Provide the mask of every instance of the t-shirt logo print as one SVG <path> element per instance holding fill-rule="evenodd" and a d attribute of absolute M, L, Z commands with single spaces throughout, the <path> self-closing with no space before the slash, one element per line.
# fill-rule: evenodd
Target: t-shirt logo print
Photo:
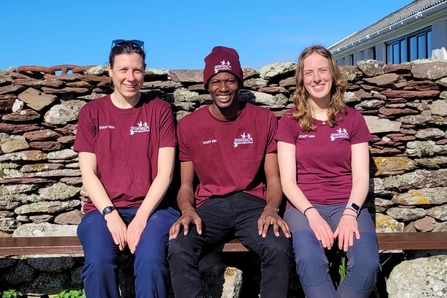
<path fill-rule="evenodd" d="M 342 138 L 346 139 L 349 138 L 349 134 L 345 128 L 339 128 L 337 131 L 337 133 L 332 133 L 330 136 L 331 141 L 334 141 L 335 139 Z"/>
<path fill-rule="evenodd" d="M 130 131 L 130 135 L 134 135 L 136 133 L 140 133 L 149 132 L 150 130 L 150 129 L 149 125 L 145 122 L 139 121 L 141 122 L 137 123 L 137 126 L 131 126 Z"/>
<path fill-rule="evenodd" d="M 222 64 L 218 65 L 216 65 L 215 64 L 214 69 L 216 75 L 219 71 L 230 71 L 232 68 L 231 63 L 228 61 L 223 60 L 223 61 L 219 62 Z"/>
<path fill-rule="evenodd" d="M 245 133 L 241 134 L 241 138 L 235 138 L 234 141 L 234 146 L 235 148 L 242 144 L 253 144 L 253 139 L 249 133 Z"/>

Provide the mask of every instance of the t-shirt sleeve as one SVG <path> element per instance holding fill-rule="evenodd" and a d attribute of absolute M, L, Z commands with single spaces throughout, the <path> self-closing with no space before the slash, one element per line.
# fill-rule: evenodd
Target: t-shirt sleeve
<path fill-rule="evenodd" d="M 276 140 L 279 141 L 292 144 L 295 146 L 298 135 L 298 126 L 297 121 L 292 118 L 292 114 L 289 112 L 282 116 L 279 122 L 276 136 Z"/>
<path fill-rule="evenodd" d="M 167 103 L 164 103 L 163 106 L 160 117 L 160 148 L 165 147 L 175 147 L 177 143 L 175 132 L 174 115 L 173 115 L 171 106 Z"/>
<path fill-rule="evenodd" d="M 179 148 L 179 157 L 180 161 L 191 161 L 191 157 L 189 148 L 187 130 L 186 132 L 185 125 L 185 121 L 187 121 L 187 119 L 183 118 L 185 119 L 180 120 L 177 127 L 177 133 Z"/>
<path fill-rule="evenodd" d="M 353 109 L 353 126 L 351 140 L 351 144 L 357 144 L 371 141 L 372 137 L 363 115 L 359 112 Z"/>
<path fill-rule="evenodd" d="M 278 121 L 276 117 L 275 117 L 273 113 L 269 112 L 268 130 L 267 143 L 267 148 L 266 153 L 276 153 L 277 149 L 277 145 L 276 143 L 275 136 L 277 132 Z"/>
<path fill-rule="evenodd" d="M 79 114 L 75 141 L 73 149 L 78 152 L 86 152 L 95 153 L 94 143 L 94 139 L 97 131 L 97 128 L 93 120 L 94 118 L 92 114 L 92 110 L 88 104 L 82 107 Z"/>

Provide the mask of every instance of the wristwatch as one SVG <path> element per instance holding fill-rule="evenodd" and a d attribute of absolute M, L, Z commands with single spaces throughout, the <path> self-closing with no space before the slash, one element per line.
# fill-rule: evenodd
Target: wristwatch
<path fill-rule="evenodd" d="M 113 206 L 106 206 L 103 210 L 102 212 L 103 216 L 104 216 L 110 213 L 115 210 L 117 209 Z"/>
<path fill-rule="evenodd" d="M 357 214 L 357 216 L 360 212 L 360 208 L 357 204 L 353 203 L 351 203 L 347 205 L 346 208 L 346 209 L 350 209 L 356 212 Z"/>

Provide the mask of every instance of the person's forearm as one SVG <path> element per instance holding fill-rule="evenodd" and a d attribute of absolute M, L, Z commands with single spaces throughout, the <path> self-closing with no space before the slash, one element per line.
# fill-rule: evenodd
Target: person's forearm
<path fill-rule="evenodd" d="M 181 212 L 183 212 L 188 209 L 193 209 L 195 208 L 194 203 L 195 203 L 194 194 L 192 190 L 182 187 L 181 187 L 178 193 L 177 198 L 177 203 L 179 208 Z"/>
<path fill-rule="evenodd" d="M 309 207 L 313 205 L 307 200 L 307 199 L 303 193 L 299 188 L 294 182 L 282 181 L 283 189 L 284 193 L 293 206 L 301 212 L 303 212 Z"/>
<path fill-rule="evenodd" d="M 361 208 L 365 201 L 368 193 L 369 185 L 369 179 L 365 178 L 360 178 L 353 182 L 353 184 L 348 204 L 353 203 L 357 204 Z"/>
<path fill-rule="evenodd" d="M 141 217 L 146 221 L 163 199 L 171 183 L 172 177 L 167 175 L 161 176 L 163 175 L 158 175 L 153 181 L 146 196 L 142 204 L 139 208 L 137 212 L 136 217 Z"/>
<path fill-rule="evenodd" d="M 83 173 L 82 178 L 82 182 L 84 187 L 87 192 L 90 199 L 98 210 L 101 212 L 107 206 L 114 206 L 107 194 L 103 185 L 100 181 L 98 177 L 93 173 Z"/>
<path fill-rule="evenodd" d="M 351 146 L 352 150 L 351 158 L 352 178 L 352 187 L 349 199 L 348 204 L 354 203 L 360 207 L 364 204 L 368 193 L 369 185 L 369 180 L 370 176 L 369 171 L 369 154 L 368 143 L 360 143 Z"/>
<path fill-rule="evenodd" d="M 270 207 L 278 211 L 282 203 L 283 197 L 283 192 L 279 178 L 278 179 L 274 181 L 269 181 L 271 182 L 267 185 L 266 198 L 266 208 Z"/>
<path fill-rule="evenodd" d="M 172 180 L 173 173 L 174 169 L 175 157 L 175 147 L 162 147 L 164 148 L 159 148 L 157 176 L 155 178 L 152 182 L 142 204 L 139 208 L 135 217 L 142 219 L 146 221 L 152 213 L 157 207 L 164 197 Z"/>

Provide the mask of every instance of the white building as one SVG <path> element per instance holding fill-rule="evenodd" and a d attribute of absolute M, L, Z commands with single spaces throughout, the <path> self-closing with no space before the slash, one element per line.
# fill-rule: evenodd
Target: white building
<path fill-rule="evenodd" d="M 447 0 L 416 0 L 411 3 L 366 28 L 347 37 L 328 48 L 332 52 L 339 65 L 355 65 L 359 60 L 372 59 L 382 61 L 388 64 L 396 64 L 410 61 L 418 59 L 431 58 L 447 59 Z"/>

